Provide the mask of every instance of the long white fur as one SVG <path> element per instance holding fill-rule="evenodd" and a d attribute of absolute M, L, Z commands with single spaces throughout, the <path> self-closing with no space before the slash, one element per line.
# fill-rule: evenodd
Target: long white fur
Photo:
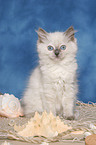
<path fill-rule="evenodd" d="M 69 41 L 67 37 L 65 36 L 64 32 L 60 32 L 48 33 L 46 31 L 46 37 L 43 36 L 43 43 L 41 43 L 38 39 L 37 44 L 37 49 L 39 56 L 39 65 L 32 73 L 29 80 L 28 85 L 24 93 L 23 101 L 24 107 L 24 111 L 25 115 L 30 113 L 34 113 L 35 111 L 42 112 L 45 110 L 48 112 L 52 111 L 54 115 L 62 115 L 66 117 L 74 116 L 74 112 L 76 97 L 78 90 L 76 74 L 77 66 L 76 58 L 77 46 L 76 38 L 74 38 L 74 41 Z M 50 51 L 46 48 L 50 45 L 54 47 L 54 49 L 58 48 L 62 45 L 66 45 L 66 49 L 65 50 L 61 50 L 60 55 L 58 58 L 55 56 L 54 52 Z M 39 36 L 39 31 L 38 34 Z"/>

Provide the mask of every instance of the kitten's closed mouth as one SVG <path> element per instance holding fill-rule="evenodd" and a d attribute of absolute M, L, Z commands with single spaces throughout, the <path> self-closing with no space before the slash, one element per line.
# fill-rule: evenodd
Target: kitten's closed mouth
<path fill-rule="evenodd" d="M 57 59 L 59 59 L 59 56 L 56 56 Z"/>

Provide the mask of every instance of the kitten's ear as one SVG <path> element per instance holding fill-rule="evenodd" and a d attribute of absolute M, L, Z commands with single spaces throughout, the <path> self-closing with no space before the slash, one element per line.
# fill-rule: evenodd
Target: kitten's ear
<path fill-rule="evenodd" d="M 47 36 L 48 34 L 44 29 L 40 28 L 36 31 L 38 35 L 38 39 L 40 43 L 43 43 L 46 38 L 47 40 Z"/>
<path fill-rule="evenodd" d="M 74 34 L 76 33 L 74 32 L 78 32 L 74 30 L 73 26 L 70 26 L 64 33 L 65 36 L 67 36 L 69 41 L 74 41 L 75 39 Z"/>

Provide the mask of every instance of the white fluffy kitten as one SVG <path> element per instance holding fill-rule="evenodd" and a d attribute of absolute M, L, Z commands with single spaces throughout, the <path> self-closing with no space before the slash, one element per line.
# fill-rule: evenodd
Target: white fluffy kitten
<path fill-rule="evenodd" d="M 30 113 L 34 113 L 35 111 L 42 112 L 45 110 L 48 112 L 52 111 L 54 115 L 62 115 L 68 119 L 73 119 L 74 117 L 74 112 L 76 97 L 78 91 L 76 75 L 77 65 L 75 57 L 76 57 L 77 47 L 76 38 L 74 38 L 74 34 L 75 32 L 72 26 L 71 26 L 64 32 L 60 32 L 48 33 L 44 30 L 40 28 L 37 32 L 38 34 L 37 49 L 39 56 L 39 65 L 33 72 L 30 77 L 28 86 L 24 94 L 23 100 L 25 116 L 26 115 Z"/>

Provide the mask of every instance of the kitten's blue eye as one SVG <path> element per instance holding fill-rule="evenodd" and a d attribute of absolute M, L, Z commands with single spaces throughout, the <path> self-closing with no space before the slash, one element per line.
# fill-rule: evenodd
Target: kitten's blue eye
<path fill-rule="evenodd" d="M 66 49 L 66 45 L 62 45 L 60 48 L 61 50 L 65 50 Z"/>
<path fill-rule="evenodd" d="M 49 52 L 50 50 L 51 52 L 54 48 L 50 45 L 48 47 Z"/>

